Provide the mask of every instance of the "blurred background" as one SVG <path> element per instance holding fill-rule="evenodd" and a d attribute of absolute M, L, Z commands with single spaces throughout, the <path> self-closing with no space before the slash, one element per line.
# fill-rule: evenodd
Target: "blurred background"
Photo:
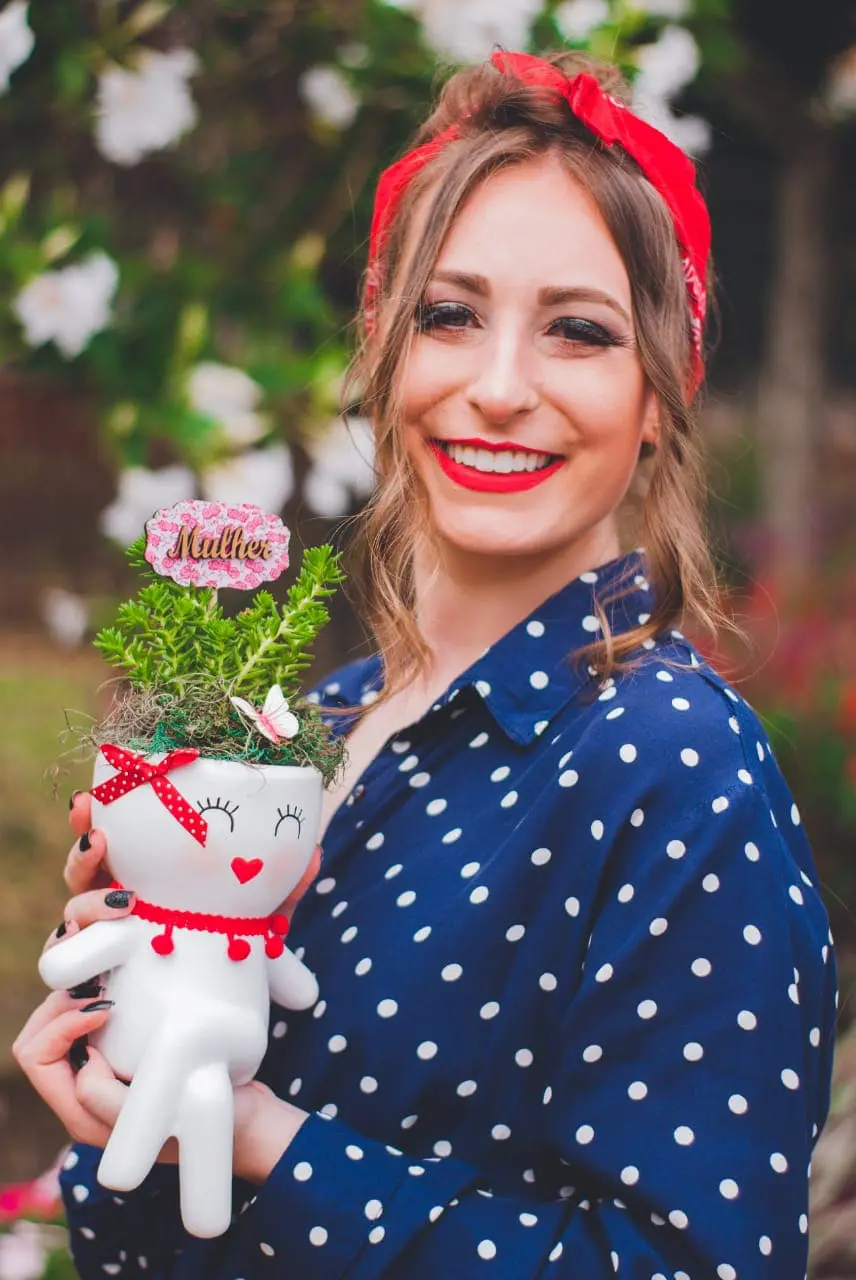
<path fill-rule="evenodd" d="M 811 1276 L 856 1277 L 856 488 L 856 6 L 848 0 L 633 0 L 184 0 L 9 0 L 0 10 L 0 839 L 0 1280 L 70 1276 L 56 1210 L 54 1162 L 64 1136 L 12 1064 L 9 1043 L 42 994 L 35 963 L 45 935 L 61 918 L 69 791 L 89 784 L 92 764 L 73 763 L 62 730 L 104 710 L 110 673 L 89 642 L 136 587 L 122 553 L 154 509 L 190 497 L 253 502 L 285 516 L 294 544 L 347 540 L 346 522 L 372 490 L 372 439 L 358 407 L 339 404 L 377 174 L 398 155 L 448 70 L 489 56 L 495 42 L 508 49 L 582 48 L 618 62 L 633 82 L 637 109 L 697 158 L 713 221 L 720 324 L 702 422 L 710 459 L 711 519 L 725 602 L 747 639 L 697 640 L 761 714 L 813 844 L 838 954 L 841 988 L 832 1113 L 812 1162 Z M 344 594 L 318 644 L 313 679 L 370 645 Z"/>

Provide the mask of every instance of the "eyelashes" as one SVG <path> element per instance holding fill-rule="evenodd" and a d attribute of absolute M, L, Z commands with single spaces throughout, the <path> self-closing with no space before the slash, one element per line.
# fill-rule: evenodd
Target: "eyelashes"
<path fill-rule="evenodd" d="M 278 809 L 279 819 L 275 828 L 274 835 L 276 835 L 281 824 L 286 818 L 292 818 L 298 823 L 298 838 L 301 832 L 304 818 L 304 811 L 297 806 L 291 806 L 287 805 L 285 811 Z"/>
<path fill-rule="evenodd" d="M 200 813 L 210 810 L 219 809 L 229 817 L 231 831 L 234 831 L 234 815 L 240 807 L 237 803 L 230 809 L 228 800 L 224 800 L 218 797 L 213 802 L 210 797 L 206 797 L 205 803 L 199 799 L 196 803 Z M 287 818 L 291 818 L 298 823 L 298 838 L 301 833 L 305 815 L 303 809 L 296 805 L 286 805 L 285 810 L 277 809 L 278 819 L 275 826 L 274 835 L 276 836 L 280 825 Z"/>
<path fill-rule="evenodd" d="M 450 332 L 462 331 L 468 326 L 467 321 L 476 319 L 475 313 L 468 307 L 459 303 L 444 303 L 430 304 L 423 302 L 418 305 L 414 317 L 414 325 L 419 332 L 445 331 Z M 557 335 L 569 343 L 590 345 L 596 347 L 625 347 L 630 345 L 629 340 L 608 330 L 601 325 L 583 318 L 561 317 L 551 324 L 550 329 L 563 328 L 565 332 Z"/>
<path fill-rule="evenodd" d="M 202 801 L 197 801 L 197 805 L 201 814 L 212 809 L 219 809 L 226 813 L 230 821 L 230 829 L 234 831 L 234 814 L 240 806 L 236 804 L 231 810 L 228 806 L 228 801 L 221 801 L 221 797 L 217 797 L 216 801 L 212 802 L 209 796 L 207 797 L 204 806 Z"/>

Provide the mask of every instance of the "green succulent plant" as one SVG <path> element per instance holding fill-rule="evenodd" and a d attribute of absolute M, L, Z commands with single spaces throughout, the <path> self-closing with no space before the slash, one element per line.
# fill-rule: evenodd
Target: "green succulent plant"
<path fill-rule="evenodd" d="M 249 605 L 233 617 L 225 616 L 215 588 L 184 585 L 155 573 L 145 559 L 146 535 L 142 535 L 125 550 L 129 562 L 147 581 L 134 598 L 119 605 L 114 624 L 101 628 L 92 642 L 108 663 L 120 669 L 127 679 L 127 688 L 91 736 L 95 744 L 110 741 L 138 750 L 158 751 L 191 745 L 210 758 L 242 759 L 258 763 L 315 765 L 329 783 L 341 765 L 345 746 L 325 725 L 316 706 L 301 697 L 301 674 L 312 662 L 311 645 L 330 617 L 325 603 L 345 577 L 340 565 L 341 554 L 326 545 L 305 548 L 298 575 L 281 606 L 269 590 L 256 591 Z M 274 744 L 247 725 L 229 699 L 234 694 L 260 708 L 272 686 L 278 684 L 301 725 L 294 737 Z"/>

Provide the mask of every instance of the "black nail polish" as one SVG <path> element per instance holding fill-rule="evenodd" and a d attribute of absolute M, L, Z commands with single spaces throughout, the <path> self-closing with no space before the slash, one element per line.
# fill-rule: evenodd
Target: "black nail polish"
<path fill-rule="evenodd" d="M 82 1007 L 81 1012 L 93 1012 L 105 1010 L 114 1006 L 114 1000 L 97 1000 Z"/>
<path fill-rule="evenodd" d="M 90 839 L 91 831 L 87 831 L 80 837 L 79 846 L 81 852 L 85 852 L 89 850 L 91 846 L 91 841 Z"/>
<path fill-rule="evenodd" d="M 112 890 L 105 895 L 105 905 L 113 909 L 123 909 L 128 907 L 133 891 L 123 889 L 118 890 Z"/>
<path fill-rule="evenodd" d="M 64 919 L 56 929 L 55 934 L 56 938 L 62 938 L 66 934 L 67 930 L 67 923 Z"/>
<path fill-rule="evenodd" d="M 76 789 L 72 791 L 69 801 L 69 810 L 73 809 L 76 797 L 81 793 L 81 789 Z"/>
<path fill-rule="evenodd" d="M 75 1040 L 72 1044 L 68 1053 L 68 1059 L 73 1071 L 77 1072 L 89 1062 L 89 1056 L 87 1046 L 87 1038 L 84 1036 Z"/>
<path fill-rule="evenodd" d="M 103 988 L 96 977 L 70 988 L 67 993 L 74 999 L 91 998 L 98 998 Z"/>

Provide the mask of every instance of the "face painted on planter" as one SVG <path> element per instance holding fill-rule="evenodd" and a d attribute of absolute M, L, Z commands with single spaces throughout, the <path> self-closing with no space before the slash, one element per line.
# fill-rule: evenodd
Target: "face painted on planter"
<path fill-rule="evenodd" d="M 144 900 L 168 907 L 235 916 L 267 915 L 276 909 L 301 877 L 312 856 L 320 820 L 322 780 L 314 770 L 281 767 L 269 772 L 242 762 L 200 759 L 171 771 L 168 777 L 180 794 L 207 825 L 204 846 L 178 820 L 147 783 L 107 805 L 92 801 L 92 824 L 105 832 L 111 868 L 117 879 Z M 115 770 L 99 755 L 94 776 L 95 785 L 114 775 Z"/>

